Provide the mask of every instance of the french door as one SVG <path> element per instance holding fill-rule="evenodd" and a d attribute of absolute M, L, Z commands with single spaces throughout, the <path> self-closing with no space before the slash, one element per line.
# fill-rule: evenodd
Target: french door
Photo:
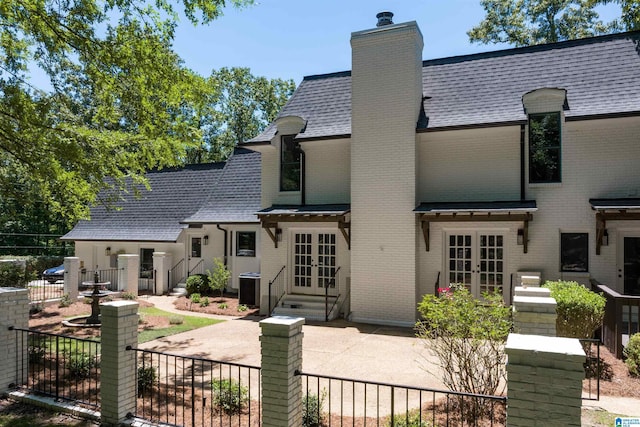
<path fill-rule="evenodd" d="M 464 231 L 466 232 L 450 232 L 446 234 L 446 277 L 449 284 L 457 283 L 465 285 L 474 296 L 478 298 L 485 292 L 503 291 L 505 276 L 504 272 L 505 266 L 504 235 L 501 233 Z"/>
<path fill-rule="evenodd" d="M 312 232 L 297 232 L 293 234 L 292 284 L 292 293 L 313 294 L 324 294 L 324 289 L 325 283 L 329 283 L 331 288 L 335 287 L 332 280 L 336 267 L 336 233 Z"/>
<path fill-rule="evenodd" d="M 618 262 L 618 280 L 622 282 L 617 289 L 623 289 L 625 295 L 640 295 L 640 233 L 629 234 L 621 236 L 622 249 L 618 251 L 620 258 Z"/>

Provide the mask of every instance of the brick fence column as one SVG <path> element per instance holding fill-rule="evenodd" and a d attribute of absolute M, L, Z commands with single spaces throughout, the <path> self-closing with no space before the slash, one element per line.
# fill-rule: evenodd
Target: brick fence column
<path fill-rule="evenodd" d="M 80 261 L 78 257 L 64 257 L 64 294 L 67 294 L 72 302 L 74 302 L 77 300 L 79 293 L 79 269 Z"/>
<path fill-rule="evenodd" d="M 101 311 L 101 392 L 101 417 L 102 425 L 114 426 L 118 425 L 125 420 L 128 413 L 135 413 L 136 401 L 136 351 L 125 350 L 127 346 L 137 347 L 138 341 L 137 327 L 138 323 L 138 303 L 131 301 L 115 301 L 100 305 Z"/>
<path fill-rule="evenodd" d="M 162 295 L 170 291 L 170 285 L 168 275 L 168 273 L 171 268 L 172 257 L 171 253 L 165 252 L 153 252 L 153 266 L 155 274 L 155 289 L 152 290 L 155 295 Z"/>
<path fill-rule="evenodd" d="M 271 317 L 260 322 L 262 333 L 260 337 L 262 360 L 261 366 L 262 386 L 262 425 L 266 427 L 295 427 L 302 425 L 302 381 L 300 376 L 294 375 L 295 371 L 302 369 L 302 327 L 304 323 L 304 318 L 278 317 Z"/>
<path fill-rule="evenodd" d="M 122 254 L 118 256 L 118 286 L 119 290 L 136 295 L 138 295 L 139 262 L 139 255 L 135 254 Z"/>
<path fill-rule="evenodd" d="M 21 378 L 26 378 L 27 359 L 26 358 L 26 339 L 18 341 L 16 339 L 16 332 L 8 329 L 9 327 L 28 328 L 29 308 L 29 298 L 27 289 L 17 288 L 0 288 L 0 395 L 8 391 L 11 385 Z M 22 362 L 16 363 L 18 354 L 21 354 Z M 16 346 L 19 341 L 22 345 L 20 347 Z"/>
<path fill-rule="evenodd" d="M 508 398 L 507 423 L 508 427 L 533 426 L 581 426 L 582 382 L 585 374 L 584 370 L 585 354 L 578 339 L 531 335 L 509 334 L 505 348 L 508 357 L 507 370 L 507 391 Z"/>
<path fill-rule="evenodd" d="M 516 287 L 513 300 L 513 310 L 514 332 L 521 334 L 531 334 L 549 336 L 556 336 L 556 300 L 550 297 L 550 290 L 546 288 L 536 287 Z"/>

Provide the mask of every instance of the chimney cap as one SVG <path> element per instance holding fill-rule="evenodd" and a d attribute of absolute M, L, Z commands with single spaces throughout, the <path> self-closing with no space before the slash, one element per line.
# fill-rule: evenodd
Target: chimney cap
<path fill-rule="evenodd" d="M 389 11 L 384 11 L 377 14 L 376 16 L 377 20 L 378 18 L 377 27 L 394 24 L 393 23 L 392 21 L 393 13 Z"/>

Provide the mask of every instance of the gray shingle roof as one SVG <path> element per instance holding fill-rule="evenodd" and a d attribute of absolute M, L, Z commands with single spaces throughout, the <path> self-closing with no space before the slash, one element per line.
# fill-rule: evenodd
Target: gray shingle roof
<path fill-rule="evenodd" d="M 141 198 L 136 198 L 131 194 L 124 194 L 124 201 L 118 203 L 120 210 L 108 209 L 102 205 L 91 208 L 91 220 L 78 222 L 74 228 L 61 239 L 67 240 L 116 241 L 160 241 L 175 242 L 186 223 L 259 222 L 255 214 L 260 208 L 261 177 L 260 166 L 260 154 L 243 148 L 238 148 L 226 163 L 199 164 L 150 172 L 147 175 L 152 190 L 141 189 Z"/>
<path fill-rule="evenodd" d="M 221 176 L 212 194 L 203 206 L 195 213 L 182 221 L 184 223 L 236 223 L 259 222 L 256 213 L 260 208 L 261 200 L 261 154 L 253 151 L 238 148 L 229 159 Z"/>
<path fill-rule="evenodd" d="M 522 121 L 526 119 L 522 104 L 522 95 L 533 90 L 548 87 L 566 89 L 569 109 L 565 112 L 567 118 L 594 115 L 640 112 L 640 31 L 571 41 L 433 60 L 423 61 L 423 87 L 425 120 L 420 120 L 418 127 L 436 128 Z M 351 73 L 346 72 L 306 77 L 279 116 L 297 115 L 308 121 L 306 128 L 297 138 L 306 139 L 351 135 Z M 276 127 L 272 124 L 264 132 L 248 143 L 266 143 L 275 135 Z"/>

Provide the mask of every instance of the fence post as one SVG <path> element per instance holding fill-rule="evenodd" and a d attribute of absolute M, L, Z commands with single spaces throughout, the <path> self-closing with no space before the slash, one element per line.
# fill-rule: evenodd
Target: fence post
<path fill-rule="evenodd" d="M 295 371 L 300 371 L 302 367 L 302 340 L 303 336 L 302 327 L 304 323 L 304 318 L 280 317 L 271 317 L 259 322 L 262 333 L 260 337 L 261 344 L 262 408 L 262 425 L 266 427 L 287 426 L 302 426 L 302 381 L 300 375 L 295 375 Z"/>
<path fill-rule="evenodd" d="M 27 366 L 26 359 L 26 339 L 19 344 L 16 340 L 16 332 L 8 329 L 9 327 L 28 328 L 29 308 L 29 298 L 27 289 L 17 288 L 0 288 L 0 344 L 0 387 L 0 396 L 8 391 L 11 387 L 20 378 L 26 378 L 26 370 Z M 20 364 L 17 358 L 21 352 L 22 361 Z"/>
<path fill-rule="evenodd" d="M 138 323 L 138 303 L 131 301 L 115 301 L 101 304 L 101 392 L 101 419 L 102 425 L 113 426 L 119 425 L 126 419 L 128 414 L 135 414 L 136 402 L 136 355 L 135 351 L 126 350 L 127 346 L 137 347 L 138 341 L 137 327 Z"/>
<path fill-rule="evenodd" d="M 543 425 L 581 426 L 582 384 L 584 370 L 585 354 L 578 339 L 531 335 L 509 334 L 505 348 L 508 357 L 507 370 L 507 388 L 508 392 L 507 425 L 511 427 Z"/>
<path fill-rule="evenodd" d="M 70 300 L 74 303 L 77 299 L 79 294 L 79 269 L 80 261 L 78 257 L 64 257 L 64 286 L 63 293 L 69 295 Z"/>
<path fill-rule="evenodd" d="M 554 298 L 550 298 L 550 290 L 547 288 L 535 287 L 516 287 L 513 300 L 513 310 L 514 332 L 521 334 L 528 334 L 550 336 L 556 336 L 556 308 L 557 304 Z"/>
<path fill-rule="evenodd" d="M 155 279 L 156 289 L 152 290 L 156 295 L 162 295 L 170 290 L 170 285 L 168 282 L 168 272 L 171 268 L 171 264 L 172 258 L 171 254 L 167 252 L 153 252 L 153 269 L 157 272 Z"/>
<path fill-rule="evenodd" d="M 139 255 L 135 254 L 120 254 L 118 257 L 118 284 L 119 290 L 138 296 L 139 261 Z"/>

